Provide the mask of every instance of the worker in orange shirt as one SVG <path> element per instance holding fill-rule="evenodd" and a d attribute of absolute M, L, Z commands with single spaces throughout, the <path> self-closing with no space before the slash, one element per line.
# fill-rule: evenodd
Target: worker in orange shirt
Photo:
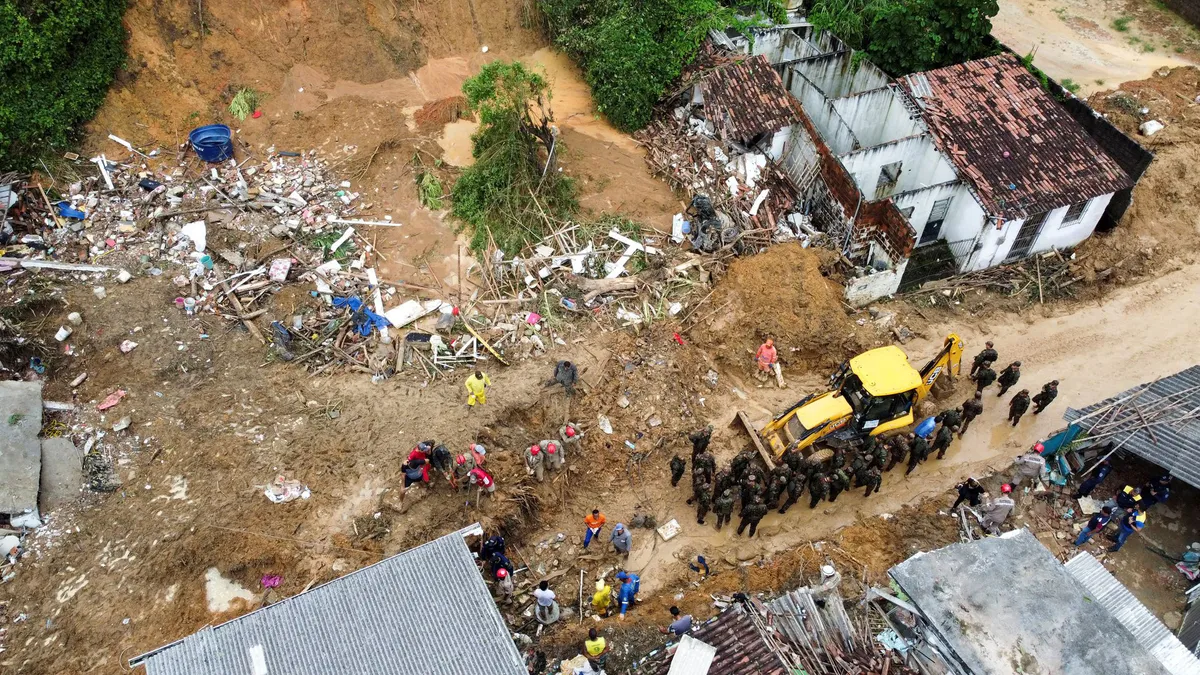
<path fill-rule="evenodd" d="M 761 380 L 766 380 L 774 369 L 777 362 L 777 352 L 772 339 L 768 338 L 758 349 L 755 355 L 755 359 L 758 366 L 758 370 L 757 377 Z"/>
<path fill-rule="evenodd" d="M 594 509 L 590 515 L 584 517 L 586 531 L 583 546 L 586 550 L 592 539 L 598 537 L 603 526 L 606 522 L 606 518 L 598 509 Z"/>

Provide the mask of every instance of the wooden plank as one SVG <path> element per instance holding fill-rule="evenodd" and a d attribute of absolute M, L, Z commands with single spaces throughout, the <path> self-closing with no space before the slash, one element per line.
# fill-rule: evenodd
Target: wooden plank
<path fill-rule="evenodd" d="M 508 366 L 508 362 L 485 340 L 476 332 L 470 324 L 470 320 L 464 320 L 463 324 L 475 339 L 481 344 L 503 365 Z"/>
<path fill-rule="evenodd" d="M 767 466 L 769 472 L 775 468 L 774 460 L 764 445 L 758 432 L 753 425 L 744 411 L 738 411 L 737 418 L 749 434 L 754 445 Z"/>

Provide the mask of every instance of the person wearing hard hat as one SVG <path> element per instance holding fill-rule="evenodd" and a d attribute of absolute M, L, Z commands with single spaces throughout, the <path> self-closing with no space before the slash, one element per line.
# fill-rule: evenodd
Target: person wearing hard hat
<path fill-rule="evenodd" d="M 538 444 L 534 444 L 525 450 L 524 457 L 525 465 L 529 476 L 535 477 L 538 482 L 543 482 L 544 476 L 544 472 L 545 458 L 541 448 Z"/>
<path fill-rule="evenodd" d="M 1035 483 L 1045 469 L 1046 461 L 1041 453 L 1044 449 L 1043 444 L 1039 442 L 1027 453 L 1022 455 L 1015 460 L 1016 473 L 1012 481 L 1014 487 L 1020 486 L 1026 479 L 1034 479 Z"/>
<path fill-rule="evenodd" d="M 546 463 L 549 469 L 553 471 L 560 470 L 565 463 L 565 450 L 559 442 L 552 440 L 543 440 L 539 442 L 539 446 L 542 451 Z"/>
<path fill-rule="evenodd" d="M 565 449 L 576 450 L 584 434 L 575 424 L 569 422 L 559 428 L 559 437 Z"/>
<path fill-rule="evenodd" d="M 593 609 L 597 615 L 603 618 L 608 616 L 612 604 L 613 594 L 612 587 L 608 585 L 604 579 L 599 579 L 595 585 L 595 592 L 592 597 L 592 605 Z"/>
<path fill-rule="evenodd" d="M 1110 552 L 1117 552 L 1122 548 L 1129 536 L 1145 527 L 1146 517 L 1146 513 L 1135 508 L 1127 511 L 1119 522 L 1119 526 L 1118 531 L 1115 537 L 1115 544 L 1107 550 Z"/>
<path fill-rule="evenodd" d="M 981 526 L 986 531 L 998 533 L 999 527 L 1007 518 L 1015 506 L 1015 502 L 1011 497 L 1013 486 L 1005 483 L 1001 488 L 1001 496 L 994 498 L 988 498 L 981 508 L 982 517 Z"/>
<path fill-rule="evenodd" d="M 512 602 L 515 589 L 511 576 L 508 570 L 504 568 L 500 568 L 496 570 L 496 587 L 500 597 L 498 601 L 508 605 Z"/>

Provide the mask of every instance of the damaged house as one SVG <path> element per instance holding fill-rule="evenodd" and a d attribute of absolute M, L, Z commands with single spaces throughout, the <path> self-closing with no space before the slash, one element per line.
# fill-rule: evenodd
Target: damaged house
<path fill-rule="evenodd" d="M 847 286 L 847 299 L 859 305 L 933 278 L 995 266 L 1048 250 L 1074 246 L 1091 235 L 1103 217 L 1114 223 L 1127 206 L 1134 179 L 1063 106 L 1049 94 L 1014 55 L 1008 53 L 893 79 L 832 36 L 805 26 L 789 26 L 756 34 L 754 42 L 734 39 L 723 33 L 713 34 L 716 43 L 769 60 L 800 107 L 799 121 L 778 160 L 798 187 L 803 210 L 816 228 L 840 240 L 842 250 L 863 273 Z M 1110 209 L 1114 194 L 1124 195 Z"/>

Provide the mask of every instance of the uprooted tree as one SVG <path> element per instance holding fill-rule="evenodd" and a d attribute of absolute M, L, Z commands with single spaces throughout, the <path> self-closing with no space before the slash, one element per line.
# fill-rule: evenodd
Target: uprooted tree
<path fill-rule="evenodd" d="M 110 83 L 124 58 L 125 31 L 122 22 L 125 0 L 11 0 L 0 3 L 0 72 L 4 73 L 4 83 L 0 90 L 0 168 L 26 168 L 38 154 L 67 145 L 79 125 L 89 120 L 103 101 Z"/>
<path fill-rule="evenodd" d="M 519 63 L 496 61 L 484 66 L 478 75 L 468 79 L 462 87 L 469 107 L 477 116 L 480 126 L 472 138 L 475 163 L 461 174 L 451 191 L 453 213 L 471 228 L 471 249 L 482 252 L 491 243 L 508 252 L 518 252 L 525 244 L 542 239 L 551 224 L 570 215 L 577 209 L 575 183 L 557 170 L 557 157 L 562 151 L 548 105 L 550 95 L 549 84 L 543 76 Z"/>

